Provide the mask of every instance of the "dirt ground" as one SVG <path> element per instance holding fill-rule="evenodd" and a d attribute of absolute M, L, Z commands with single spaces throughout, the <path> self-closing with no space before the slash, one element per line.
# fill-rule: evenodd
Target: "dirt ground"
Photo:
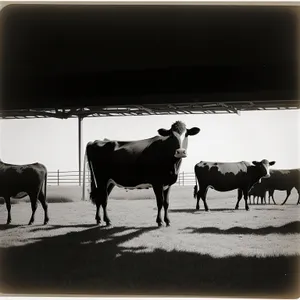
<path fill-rule="evenodd" d="M 294 190 L 286 205 L 251 205 L 248 213 L 244 208 L 244 202 L 241 201 L 239 210 L 234 210 L 236 199 L 236 191 L 229 193 L 221 193 L 209 191 L 208 204 L 210 211 L 205 213 L 202 202 L 200 211 L 196 211 L 193 196 L 193 187 L 174 187 L 170 196 L 169 214 L 172 226 L 158 228 L 155 222 L 157 210 L 152 190 L 127 192 L 117 189 L 112 194 L 108 206 L 108 212 L 113 226 L 95 225 L 95 206 L 89 201 L 81 201 L 77 191 L 65 189 L 60 201 L 55 201 L 55 193 L 59 194 L 56 188 L 49 191 L 49 225 L 43 226 L 43 212 L 40 204 L 37 210 L 35 224 L 27 227 L 31 212 L 30 204 L 25 201 L 18 201 L 12 208 L 12 225 L 6 226 L 6 208 L 4 204 L 0 204 L 0 291 L 4 293 L 23 294 L 45 294 L 111 295 L 182 296 L 273 297 L 277 298 L 299 297 L 299 288 L 297 283 L 299 279 L 300 237 L 300 205 L 296 205 L 298 195 Z M 277 191 L 275 198 L 279 204 L 286 194 Z"/>

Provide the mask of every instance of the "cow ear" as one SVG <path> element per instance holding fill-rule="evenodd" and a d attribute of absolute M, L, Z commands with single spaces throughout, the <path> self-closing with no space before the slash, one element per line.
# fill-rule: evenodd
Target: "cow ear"
<path fill-rule="evenodd" d="M 253 166 L 254 165 L 258 165 L 260 163 L 256 161 L 252 161 Z"/>
<path fill-rule="evenodd" d="M 271 166 L 275 164 L 276 162 L 277 161 L 272 161 L 270 162 L 269 163 L 270 167 Z"/>
<path fill-rule="evenodd" d="M 159 129 L 158 132 L 161 136 L 170 136 L 171 134 L 171 130 L 161 129 Z"/>
<path fill-rule="evenodd" d="M 192 136 L 198 134 L 200 132 L 200 128 L 196 127 L 194 127 L 190 129 L 187 129 L 187 134 L 185 135 L 189 135 Z"/>

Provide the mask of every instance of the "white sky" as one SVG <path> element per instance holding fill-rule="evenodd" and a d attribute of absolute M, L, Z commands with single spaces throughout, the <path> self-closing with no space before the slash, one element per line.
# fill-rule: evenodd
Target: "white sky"
<path fill-rule="evenodd" d="M 187 115 L 165 116 L 121 117 L 93 118 L 87 118 L 83 120 L 83 151 L 87 142 L 104 138 L 126 140 L 131 140 L 147 138 L 156 135 L 159 128 L 169 129 L 172 123 L 177 120 L 185 122 L 188 128 L 198 126 L 201 130 L 199 134 L 189 138 L 188 157 L 183 160 L 181 171 L 192 172 L 195 164 L 201 160 L 220 161 L 261 160 L 265 158 L 269 160 L 276 160 L 275 168 L 300 168 L 300 110 L 291 110 L 289 111 L 264 111 L 242 112 L 240 116 L 234 114 L 214 115 Z M 0 157 L 4 162 L 18 164 L 32 163 L 38 161 L 46 165 L 49 171 L 62 170 L 78 170 L 78 119 L 61 120 L 52 119 L 0 120 Z"/>

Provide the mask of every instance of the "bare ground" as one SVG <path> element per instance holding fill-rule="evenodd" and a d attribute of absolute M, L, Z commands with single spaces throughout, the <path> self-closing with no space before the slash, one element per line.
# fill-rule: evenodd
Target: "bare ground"
<path fill-rule="evenodd" d="M 174 187 L 171 193 L 170 208 L 171 227 L 157 228 L 155 221 L 157 209 L 152 190 L 126 192 L 119 189 L 114 190 L 109 201 L 108 210 L 113 226 L 95 226 L 95 206 L 88 201 L 80 201 L 79 189 L 67 189 L 49 188 L 49 205 L 50 223 L 46 226 L 42 226 L 43 214 L 41 206 L 37 209 L 35 225 L 27 226 L 30 216 L 30 204 L 24 201 L 18 201 L 12 208 L 12 224 L 8 226 L 4 225 L 6 220 L 6 205 L 0 205 L 0 291 L 4 293 L 23 294 L 52 294 L 108 295 L 185 296 L 270 297 L 274 298 L 299 297 L 300 219 L 300 205 L 296 206 L 297 198 L 295 191 L 286 205 L 251 205 L 248 212 L 244 210 L 244 204 L 241 200 L 239 211 L 235 211 L 236 192 L 226 193 L 209 192 L 209 212 L 203 211 L 203 203 L 200 211 L 196 211 L 193 196 L 193 187 Z M 284 199 L 285 193 L 274 194 L 278 203 Z"/>

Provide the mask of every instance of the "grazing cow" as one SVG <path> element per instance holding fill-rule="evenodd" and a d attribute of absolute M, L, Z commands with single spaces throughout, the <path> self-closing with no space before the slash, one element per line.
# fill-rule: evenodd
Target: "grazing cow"
<path fill-rule="evenodd" d="M 199 201 L 202 197 L 206 211 L 208 211 L 208 207 L 206 201 L 206 196 L 208 188 L 211 187 L 218 191 L 230 191 L 236 189 L 240 191 L 238 194 L 238 200 L 234 209 L 238 209 L 242 194 L 244 195 L 245 205 L 245 209 L 249 211 L 249 207 L 247 203 L 248 193 L 251 188 L 255 183 L 260 181 L 261 178 L 270 176 L 269 173 L 269 166 L 274 165 L 275 161 L 270 162 L 265 159 L 260 162 L 252 161 L 253 165 L 246 161 L 226 163 L 218 162 L 208 162 L 202 161 L 195 165 L 194 169 L 197 180 L 199 184 L 199 191 L 197 191 L 197 181 L 194 190 L 194 196 L 197 200 L 196 209 L 199 209 Z"/>
<path fill-rule="evenodd" d="M 257 197 L 257 204 L 259 203 L 259 199 L 261 200 L 261 204 L 266 203 L 265 194 L 266 196 L 266 190 L 263 184 L 258 182 L 253 185 L 253 187 L 249 190 L 248 194 L 249 198 L 249 204 L 251 204 L 251 196 L 253 196 L 253 204 L 255 204 L 255 200 Z M 238 193 L 242 193 L 242 192 L 239 188 Z"/>
<path fill-rule="evenodd" d="M 286 197 L 282 204 L 283 205 L 285 204 L 290 195 L 293 188 L 297 188 L 296 189 L 298 193 L 298 197 L 297 206 L 300 202 L 300 170 L 299 168 L 297 169 L 270 169 L 270 177 L 268 178 L 264 178 L 261 183 L 263 184 L 266 190 L 268 190 L 269 194 L 269 204 L 270 202 L 270 196 L 273 201 L 275 204 L 274 195 L 274 191 L 277 190 L 286 191 L 287 193 Z"/>
<path fill-rule="evenodd" d="M 134 141 L 109 141 L 111 140 L 89 142 L 86 147 L 85 158 L 85 162 L 87 160 L 91 175 L 91 188 L 90 197 L 93 203 L 96 204 L 96 221 L 98 225 L 101 220 L 99 213 L 100 206 L 102 205 L 103 211 L 103 218 L 107 226 L 111 223 L 106 210 L 108 197 L 115 185 L 129 189 L 143 188 L 152 187 L 156 197 L 158 211 L 156 221 L 158 226 L 162 226 L 161 210 L 164 205 L 164 220 L 167 226 L 171 224 L 168 216 L 169 196 L 170 188 L 177 180 L 178 174 L 182 159 L 187 156 L 188 136 L 192 136 L 198 134 L 201 129 L 194 127 L 188 130 L 183 122 L 178 121 L 173 124 L 169 130 L 163 129 L 157 130 L 160 136 L 156 136 L 146 139 Z M 84 200 L 85 182 L 85 176 L 84 174 L 83 187 L 83 198 Z"/>
<path fill-rule="evenodd" d="M 46 199 L 47 175 L 47 170 L 45 166 L 41 164 L 37 163 L 22 165 L 14 165 L 5 163 L 0 160 L 0 197 L 3 197 L 5 200 L 8 214 L 7 219 L 7 224 L 11 224 L 11 208 L 10 197 L 19 198 L 17 199 L 23 198 L 28 195 L 31 201 L 32 213 L 29 223 L 30 226 L 34 222 L 35 212 L 37 208 L 37 198 L 40 201 L 44 210 L 44 224 L 47 224 L 49 220 Z M 44 183 L 44 193 L 42 189 Z"/>

